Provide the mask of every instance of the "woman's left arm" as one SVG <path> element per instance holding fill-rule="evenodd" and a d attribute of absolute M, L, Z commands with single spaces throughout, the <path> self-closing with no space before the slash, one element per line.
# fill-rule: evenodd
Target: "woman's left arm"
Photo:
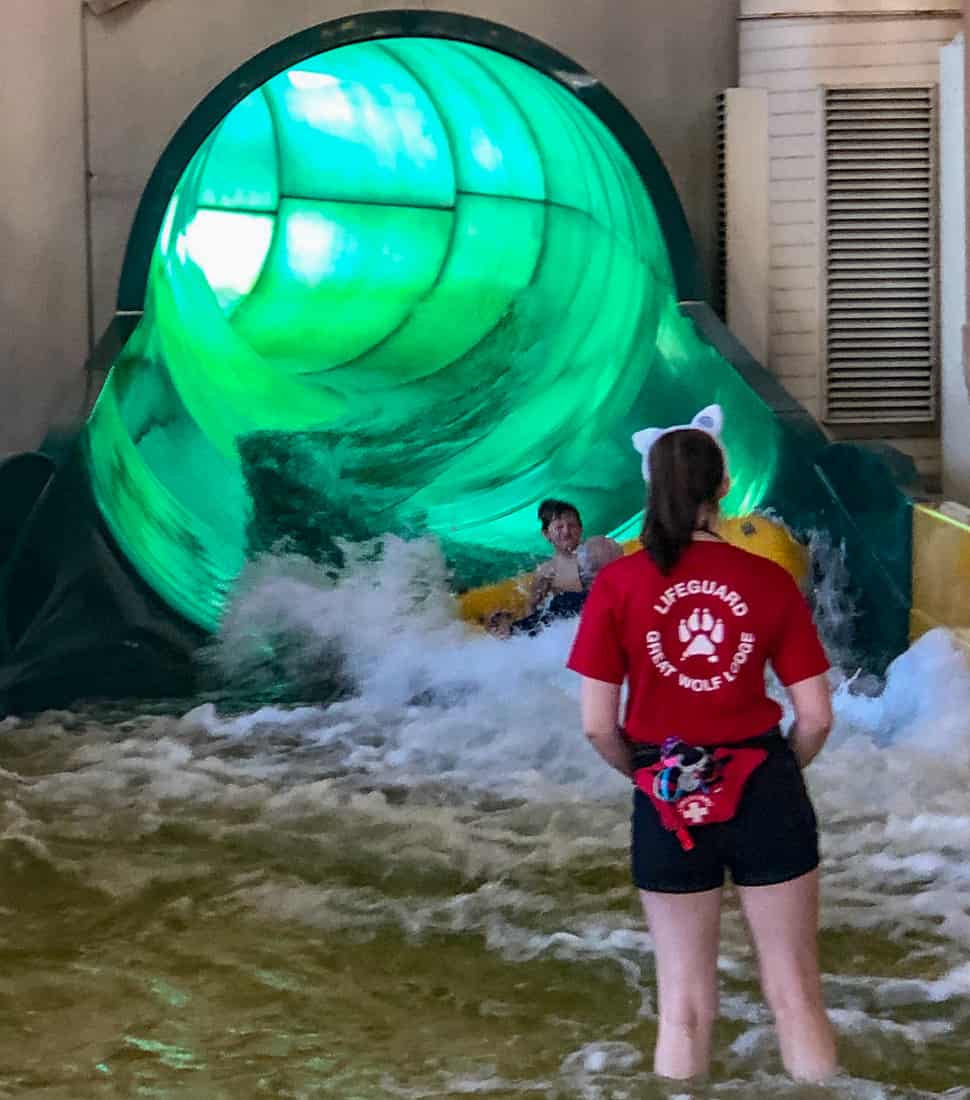
<path fill-rule="evenodd" d="M 598 753 L 607 763 L 627 777 L 632 776 L 632 764 L 629 746 L 618 724 L 621 689 L 620 685 L 583 676 L 581 684 L 581 707 L 583 727 L 588 739 Z"/>

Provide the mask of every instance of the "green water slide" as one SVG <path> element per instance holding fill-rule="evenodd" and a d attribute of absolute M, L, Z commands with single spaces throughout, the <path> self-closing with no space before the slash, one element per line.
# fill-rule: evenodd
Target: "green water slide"
<path fill-rule="evenodd" d="M 245 561 L 273 549 L 297 550 L 339 567 L 342 543 L 393 533 L 438 536 L 460 587 L 502 578 L 540 554 L 534 508 L 548 494 L 577 501 L 589 531 L 629 537 L 642 521 L 643 485 L 629 436 L 642 427 L 682 421 L 710 401 L 724 405 L 733 487 L 725 506 L 731 515 L 771 507 L 797 528 L 822 527 L 850 545 L 869 650 L 896 651 L 908 596 L 903 552 L 877 543 L 906 529 L 899 479 L 879 456 L 828 446 L 819 428 L 734 341 L 704 302 L 693 245 L 669 178 L 645 135 L 603 87 L 567 59 L 506 28 L 454 16 L 386 12 L 316 28 L 267 51 L 217 88 L 177 134 L 147 189 L 131 237 L 115 320 L 99 350 L 111 368 L 74 451 L 41 499 L 5 567 L 3 630 L 9 685 L 39 680 L 69 636 L 111 638 L 98 685 L 158 650 L 177 655 L 217 626 Z M 140 690 L 165 689 L 166 661 L 157 682 L 134 678 Z"/>

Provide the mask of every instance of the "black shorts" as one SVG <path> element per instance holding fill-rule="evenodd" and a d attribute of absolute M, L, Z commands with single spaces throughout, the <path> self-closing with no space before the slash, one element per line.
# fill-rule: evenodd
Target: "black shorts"
<path fill-rule="evenodd" d="M 747 781 L 735 818 L 727 822 L 699 826 L 689 830 L 696 846 L 685 853 L 674 833 L 665 829 L 649 797 L 637 789 L 634 796 L 631 860 L 634 884 L 642 890 L 665 893 L 691 893 L 716 889 L 724 884 L 725 867 L 738 886 L 772 885 L 794 879 L 816 868 L 819 862 L 817 822 L 797 760 L 787 744 L 771 752 Z"/>

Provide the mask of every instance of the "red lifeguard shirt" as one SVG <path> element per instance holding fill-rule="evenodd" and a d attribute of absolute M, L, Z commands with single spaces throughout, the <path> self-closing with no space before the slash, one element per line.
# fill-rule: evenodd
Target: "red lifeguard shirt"
<path fill-rule="evenodd" d="M 585 605 L 567 666 L 584 676 L 609 683 L 629 685 L 624 729 L 631 740 L 659 743 L 671 735 L 698 746 L 727 743 L 767 733 L 779 722 L 783 711 L 765 692 L 765 665 L 769 661 L 785 686 L 824 673 L 829 667 L 806 602 L 791 576 L 780 565 L 722 541 L 693 541 L 671 573 L 663 575 L 644 550 L 605 566 L 597 576 Z"/>

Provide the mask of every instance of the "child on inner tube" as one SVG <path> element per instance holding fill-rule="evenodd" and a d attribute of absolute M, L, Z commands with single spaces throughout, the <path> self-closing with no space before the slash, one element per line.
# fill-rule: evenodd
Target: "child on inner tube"
<path fill-rule="evenodd" d="M 602 567 L 622 556 L 622 548 L 612 539 L 598 535 L 583 542 L 583 526 L 578 507 L 567 501 L 549 497 L 539 505 L 538 514 L 543 537 L 552 545 L 555 554 L 535 570 L 529 594 L 529 614 L 514 622 L 507 612 L 498 612 L 489 622 L 490 629 L 499 634 L 525 633 L 534 635 L 555 620 L 575 617 L 580 614 L 593 579 Z"/>

